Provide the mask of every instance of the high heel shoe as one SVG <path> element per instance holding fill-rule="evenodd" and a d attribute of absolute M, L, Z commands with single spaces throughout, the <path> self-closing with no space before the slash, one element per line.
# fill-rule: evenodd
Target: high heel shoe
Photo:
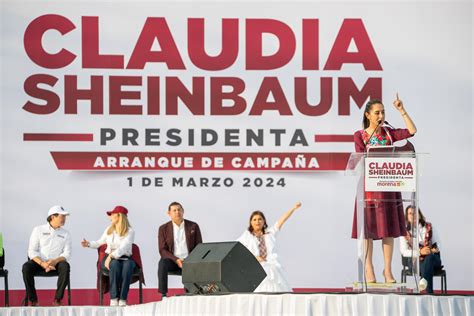
<path fill-rule="evenodd" d="M 383 270 L 383 275 L 385 279 L 385 283 L 388 283 L 393 284 L 398 282 L 394 279 L 387 279 L 387 278 L 385 274 L 385 270 Z"/>
<path fill-rule="evenodd" d="M 375 276 L 376 275 L 373 275 L 373 279 L 369 279 L 368 275 L 367 277 L 367 272 L 365 275 L 365 279 L 366 283 L 377 283 Z"/>

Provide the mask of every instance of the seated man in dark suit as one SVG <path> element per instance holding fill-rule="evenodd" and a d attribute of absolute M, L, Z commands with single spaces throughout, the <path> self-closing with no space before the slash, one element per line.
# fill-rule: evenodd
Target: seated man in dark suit
<path fill-rule="evenodd" d="M 162 295 L 162 297 L 166 297 L 168 290 L 168 272 L 180 272 L 183 265 L 183 261 L 202 240 L 200 229 L 197 223 L 184 219 L 184 210 L 181 204 L 177 202 L 172 202 L 168 208 L 168 214 L 171 220 L 165 224 L 161 225 L 159 229 L 158 238 L 159 252 L 161 256 L 159 263 L 158 269 L 159 291 Z"/>

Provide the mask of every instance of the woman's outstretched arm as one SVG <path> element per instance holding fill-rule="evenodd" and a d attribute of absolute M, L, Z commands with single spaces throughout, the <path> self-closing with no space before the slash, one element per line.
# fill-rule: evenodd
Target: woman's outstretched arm
<path fill-rule="evenodd" d="M 295 204 L 295 206 L 283 214 L 280 218 L 277 223 L 277 228 L 280 229 L 283 225 L 294 212 L 295 211 L 300 207 L 301 207 L 301 202 L 299 202 Z"/>

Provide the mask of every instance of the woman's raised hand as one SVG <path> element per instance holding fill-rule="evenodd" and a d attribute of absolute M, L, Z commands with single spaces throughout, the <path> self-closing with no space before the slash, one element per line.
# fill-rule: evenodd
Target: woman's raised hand
<path fill-rule="evenodd" d="M 417 128 L 404 107 L 403 103 L 399 98 L 398 91 L 396 94 L 396 98 L 393 103 L 394 107 L 398 110 L 405 122 L 406 126 L 406 127 L 411 135 L 413 135 L 417 132 Z"/>
<path fill-rule="evenodd" d="M 396 98 L 393 102 L 394 107 L 400 112 L 404 112 L 404 107 L 403 103 L 399 98 L 398 91 L 396 94 Z"/>
<path fill-rule="evenodd" d="M 279 230 L 283 225 L 293 213 L 295 211 L 300 207 L 301 207 L 301 202 L 297 202 L 294 207 L 283 214 L 279 220 L 278 219 L 277 226 Z"/>

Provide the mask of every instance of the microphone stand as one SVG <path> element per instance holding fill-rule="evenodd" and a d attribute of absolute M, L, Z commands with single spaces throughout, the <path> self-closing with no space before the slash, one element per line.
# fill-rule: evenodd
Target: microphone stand
<path fill-rule="evenodd" d="M 370 141 L 375 132 L 381 124 L 383 121 L 381 120 L 379 120 L 377 125 L 373 132 L 371 134 L 368 139 L 368 143 L 370 143 Z"/>

